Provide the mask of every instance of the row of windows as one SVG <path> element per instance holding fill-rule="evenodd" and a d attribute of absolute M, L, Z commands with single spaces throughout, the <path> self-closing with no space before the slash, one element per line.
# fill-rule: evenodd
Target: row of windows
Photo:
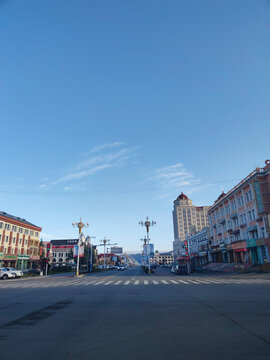
<path fill-rule="evenodd" d="M 235 199 L 237 200 L 229 201 L 231 202 L 226 205 L 225 205 L 215 212 L 212 216 L 212 220 L 214 221 L 223 217 L 224 217 L 226 213 L 227 215 L 237 210 L 237 204 L 239 208 L 240 207 L 244 206 L 244 202 L 243 195 L 240 196 Z M 246 203 L 250 202 L 253 199 L 251 190 L 247 191 L 246 190 L 245 195 Z"/>
<path fill-rule="evenodd" d="M 39 236 L 39 232 L 35 232 L 31 230 L 29 232 L 29 229 L 24 229 L 20 227 L 18 227 L 14 225 L 13 224 L 11 228 L 11 225 L 7 223 L 0 222 L 0 228 L 3 228 L 8 231 L 12 229 L 13 232 L 17 232 L 17 231 L 22 234 L 29 235 L 34 236 L 34 233 L 37 238 Z"/>

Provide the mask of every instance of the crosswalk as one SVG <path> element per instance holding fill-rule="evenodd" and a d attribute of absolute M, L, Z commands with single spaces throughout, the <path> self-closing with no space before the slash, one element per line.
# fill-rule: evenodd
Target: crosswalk
<path fill-rule="evenodd" d="M 135 278 L 127 280 L 109 279 L 93 278 L 84 277 L 86 278 L 74 279 L 65 279 L 61 280 L 53 278 L 49 279 L 35 279 L 28 281 L 24 281 L 23 279 L 15 281 L 0 281 L 0 290 L 7 288 L 19 289 L 24 288 L 55 288 L 64 287 L 87 286 L 155 286 L 167 286 L 172 285 L 177 286 L 181 285 L 198 286 L 234 285 L 240 286 L 251 285 L 270 285 L 270 279 L 257 279 L 213 278 L 204 278 L 166 279 L 162 279 L 154 278 L 156 279 Z"/>

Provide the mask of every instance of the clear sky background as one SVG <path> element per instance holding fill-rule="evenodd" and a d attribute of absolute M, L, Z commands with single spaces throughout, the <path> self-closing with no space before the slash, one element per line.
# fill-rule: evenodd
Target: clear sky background
<path fill-rule="evenodd" d="M 194 205 L 211 205 L 223 190 L 227 191 L 250 172 L 270 157 L 270 65 L 270 1 L 264 0 L 84 0 L 1 0 L 0 5 L 0 121 L 1 146 L 0 210 L 22 217 L 42 227 L 44 240 L 74 237 L 78 234 L 71 224 L 81 217 L 91 226 L 84 234 L 95 235 L 97 242 L 105 236 L 128 250 L 139 251 L 145 232 L 137 223 L 148 216 L 158 223 L 150 234 L 157 250 L 172 250 L 173 226 L 172 217 L 173 201 L 182 191 L 192 198 Z"/>

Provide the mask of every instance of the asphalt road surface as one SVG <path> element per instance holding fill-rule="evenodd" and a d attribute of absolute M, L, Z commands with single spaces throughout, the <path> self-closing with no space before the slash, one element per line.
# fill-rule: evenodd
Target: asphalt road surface
<path fill-rule="evenodd" d="M 168 269 L 158 269 L 154 275 L 144 275 L 138 266 L 122 272 L 114 270 L 96 274 L 87 275 L 77 278 L 70 275 L 19 279 L 0 281 L 0 359 L 42 359 L 107 359 L 116 360 L 129 359 L 163 359 L 205 360 L 218 359 L 231 360 L 236 359 L 255 360 L 270 360 L 270 276 L 266 274 L 222 275 L 204 274 L 187 276 L 170 274 Z"/>

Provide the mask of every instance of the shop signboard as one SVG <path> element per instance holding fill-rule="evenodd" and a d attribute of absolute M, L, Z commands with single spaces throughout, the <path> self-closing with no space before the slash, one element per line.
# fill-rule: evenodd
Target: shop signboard
<path fill-rule="evenodd" d="M 241 242 L 237 242 L 230 245 L 232 245 L 232 249 L 237 249 L 246 248 L 246 241 L 239 241 Z"/>
<path fill-rule="evenodd" d="M 248 248 L 252 247 L 256 247 L 256 239 L 248 239 L 247 242 L 247 246 Z"/>
<path fill-rule="evenodd" d="M 20 254 L 19 256 L 18 254 L 18 260 L 28 260 L 29 259 L 29 255 Z"/>
<path fill-rule="evenodd" d="M 17 260 L 17 255 L 4 255 L 4 260 Z"/>
<path fill-rule="evenodd" d="M 256 245 L 259 246 L 264 246 L 265 244 L 264 239 L 257 239 L 256 241 Z"/>
<path fill-rule="evenodd" d="M 35 260 L 33 261 L 40 260 L 40 256 L 36 255 L 37 256 L 34 255 L 30 257 L 30 260 Z"/>

